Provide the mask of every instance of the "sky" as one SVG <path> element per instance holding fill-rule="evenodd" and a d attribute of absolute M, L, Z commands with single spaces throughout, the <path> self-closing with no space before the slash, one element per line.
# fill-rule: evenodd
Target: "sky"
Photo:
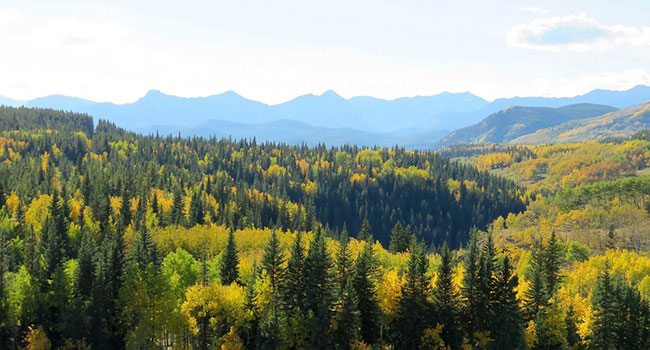
<path fill-rule="evenodd" d="M 487 99 L 518 96 L 574 96 L 597 88 L 619 90 L 650 82 L 650 0 L 539 0 L 535 1 L 433 0 L 336 0 L 320 1 L 298 0 L 182 0 L 0 0 L 0 96 L 23 100 L 54 94 L 59 94 L 118 103 L 133 102 L 152 89 L 184 97 L 205 96 L 233 90 L 245 97 L 272 104 L 282 102 L 306 93 L 318 94 L 331 89 L 346 97 L 366 95 L 390 99 L 406 96 L 468 91 Z"/>

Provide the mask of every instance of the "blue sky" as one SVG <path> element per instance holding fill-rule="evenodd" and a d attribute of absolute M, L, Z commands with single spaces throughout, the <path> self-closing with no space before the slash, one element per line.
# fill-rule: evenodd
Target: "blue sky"
<path fill-rule="evenodd" d="M 279 103 L 305 93 L 320 93 L 331 88 L 346 97 L 368 95 L 385 98 L 452 92 L 470 91 L 487 99 L 515 96 L 571 96 L 597 88 L 626 89 L 638 84 L 650 84 L 650 1 L 621 0 L 617 1 L 382 1 L 303 1 L 128 0 L 1 0 L 0 10 L 0 95 L 24 100 L 56 93 L 120 103 L 134 101 L 151 88 L 182 96 L 202 96 L 233 90 L 246 97 L 270 103 Z"/>

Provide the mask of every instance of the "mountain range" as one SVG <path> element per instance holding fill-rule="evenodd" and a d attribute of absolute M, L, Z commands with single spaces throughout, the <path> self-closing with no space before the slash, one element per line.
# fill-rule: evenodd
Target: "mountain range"
<path fill-rule="evenodd" d="M 101 103 L 79 98 L 60 95 L 47 96 L 28 101 L 21 101 L 0 97 L 0 104 L 15 106 L 50 108 L 90 114 L 96 119 L 105 119 L 127 129 L 147 133 L 157 132 L 165 134 L 233 136 L 280 142 L 337 145 L 348 143 L 384 146 L 397 145 L 420 149 L 441 146 L 440 140 L 451 131 L 483 123 L 483 119 L 510 106 L 557 108 L 577 104 L 597 104 L 626 109 L 650 100 L 650 87 L 641 85 L 625 91 L 595 90 L 583 95 L 563 98 L 525 97 L 502 98 L 491 102 L 470 93 L 445 93 L 429 96 L 406 97 L 390 100 L 364 96 L 345 98 L 330 90 L 320 95 L 306 94 L 283 103 L 271 105 L 245 98 L 232 91 L 205 97 L 187 98 L 169 95 L 156 90 L 149 91 L 146 95 L 134 102 L 125 104 Z M 554 112 L 535 113 L 537 121 L 523 123 L 527 128 L 510 128 L 503 136 L 508 140 L 521 136 L 538 127 L 544 128 L 556 125 L 558 120 L 572 120 L 575 116 Z M 462 138 L 472 142 L 481 140 L 480 135 Z M 544 113 L 551 115 L 552 124 L 544 122 Z M 507 112 L 515 121 L 518 117 L 511 111 Z M 522 119 L 531 113 L 523 112 Z"/>

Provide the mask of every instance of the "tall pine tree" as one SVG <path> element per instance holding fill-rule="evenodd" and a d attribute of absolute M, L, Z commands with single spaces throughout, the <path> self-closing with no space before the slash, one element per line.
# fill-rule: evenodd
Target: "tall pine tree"
<path fill-rule="evenodd" d="M 230 230 L 228 237 L 227 244 L 223 252 L 220 268 L 220 275 L 222 284 L 227 285 L 238 282 L 239 278 L 239 267 L 238 269 L 239 259 L 236 244 L 234 237 L 234 231 Z"/>

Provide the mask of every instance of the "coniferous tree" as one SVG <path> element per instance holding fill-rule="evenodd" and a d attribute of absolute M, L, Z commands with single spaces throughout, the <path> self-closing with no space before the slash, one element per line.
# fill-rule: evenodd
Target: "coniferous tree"
<path fill-rule="evenodd" d="M 331 319 L 331 310 L 334 299 L 333 280 L 331 272 L 332 266 L 331 259 L 327 251 L 324 237 L 320 228 L 317 227 L 315 232 L 314 239 L 311 243 L 305 261 L 305 277 L 306 307 L 313 316 L 311 321 L 313 336 L 311 345 L 315 348 L 320 348 L 324 349 L 330 347 L 330 340 L 329 327 Z"/>
<path fill-rule="evenodd" d="M 543 247 L 542 255 L 543 263 L 543 272 L 545 287 L 547 293 L 549 297 L 553 296 L 562 277 L 561 274 L 561 270 L 563 263 L 563 252 L 562 248 L 557 240 L 557 237 L 554 230 L 553 230 L 547 242 Z"/>
<path fill-rule="evenodd" d="M 372 242 L 373 240 L 372 229 L 368 219 L 364 219 L 360 230 L 357 236 L 357 239 L 360 240 L 368 242 Z"/>
<path fill-rule="evenodd" d="M 52 197 L 52 203 L 50 209 L 50 213 L 47 217 L 41 233 L 40 251 L 42 252 L 44 260 L 44 267 L 42 281 L 44 287 L 46 287 L 48 282 L 52 277 L 56 269 L 62 265 L 65 255 L 65 238 L 67 234 L 65 227 L 63 210 L 60 203 L 58 194 L 56 191 Z"/>
<path fill-rule="evenodd" d="M 494 276 L 496 261 L 495 250 L 491 234 L 488 234 L 479 256 L 478 281 L 479 288 L 478 299 L 475 303 L 477 307 L 477 324 L 480 330 L 490 330 L 491 318 L 493 312 L 492 307 L 495 303 L 497 297 L 495 293 L 495 283 Z"/>
<path fill-rule="evenodd" d="M 264 248 L 262 260 L 262 267 L 266 272 L 269 279 L 272 291 L 272 313 L 266 336 L 269 340 L 269 346 L 272 348 L 278 348 L 280 340 L 278 336 L 279 331 L 280 289 L 284 282 L 285 272 L 283 268 L 284 260 L 284 254 L 281 247 L 275 230 L 273 230 L 270 238 Z"/>
<path fill-rule="evenodd" d="M 368 344 L 374 344 L 377 340 L 379 334 L 379 330 L 381 311 L 379 307 L 375 285 L 373 276 L 375 271 L 374 254 L 371 242 L 365 242 L 362 250 L 357 258 L 354 266 L 353 283 L 359 309 L 360 327 L 360 335 L 362 340 Z"/>
<path fill-rule="evenodd" d="M 432 314 L 432 306 L 429 302 L 430 290 L 429 279 L 427 275 L 429 263 L 428 258 L 422 245 L 415 245 L 410 248 L 410 255 L 405 276 L 405 283 L 402 288 L 402 294 L 398 301 L 397 312 L 397 317 L 393 328 L 396 329 L 394 342 L 396 349 L 415 349 L 419 346 L 424 330 L 430 326 L 429 322 Z"/>
<path fill-rule="evenodd" d="M 133 262 L 137 264 L 140 270 L 145 270 L 151 263 L 156 269 L 160 261 L 159 259 L 157 246 L 148 231 L 145 229 L 140 232 L 140 234 L 135 243 L 133 254 Z"/>
<path fill-rule="evenodd" d="M 238 269 L 239 259 L 238 254 L 234 237 L 234 231 L 230 230 L 226 246 L 223 253 L 221 263 L 220 270 L 221 284 L 228 285 L 239 281 L 239 267 Z"/>
<path fill-rule="evenodd" d="M 352 262 L 352 258 L 351 253 L 349 249 L 349 239 L 346 226 L 344 225 L 343 229 L 340 234 L 339 243 L 335 258 L 336 275 L 336 279 L 338 290 L 337 292 L 341 295 L 343 290 L 347 284 L 350 273 Z"/>
<path fill-rule="evenodd" d="M 360 327 L 360 320 L 358 302 L 352 279 L 351 277 L 347 279 L 344 287 L 340 293 L 335 320 L 336 327 L 334 331 L 335 348 L 348 350 L 353 342 L 359 339 Z"/>
<path fill-rule="evenodd" d="M 479 313 L 481 308 L 480 302 L 481 298 L 481 294 L 479 274 L 479 257 L 478 236 L 475 230 L 470 239 L 464 261 L 465 272 L 463 276 L 462 294 L 463 304 L 463 322 L 467 337 L 472 337 L 474 333 L 480 331 L 480 321 L 481 317 Z"/>
<path fill-rule="evenodd" d="M 443 325 L 442 338 L 447 345 L 454 349 L 458 349 L 462 341 L 462 335 L 459 322 L 459 304 L 458 295 L 453 284 L 453 275 L 452 256 L 450 250 L 444 244 L 441 256 L 441 264 L 438 270 L 438 275 L 433 295 L 433 304 L 435 317 L 437 323 Z"/>
<path fill-rule="evenodd" d="M 95 279 L 96 266 L 95 262 L 97 251 L 96 242 L 91 233 L 84 229 L 81 234 L 82 235 L 78 255 L 78 266 L 75 272 L 75 293 L 77 297 L 87 300 L 92 295 L 93 283 Z"/>
<path fill-rule="evenodd" d="M 537 316 L 548 304 L 549 297 L 546 288 L 544 276 L 544 270 L 543 251 L 541 247 L 533 251 L 529 264 L 529 268 L 526 274 L 526 277 L 529 282 L 529 286 L 525 293 L 524 304 L 525 315 L 527 320 L 534 320 Z"/>
<path fill-rule="evenodd" d="M 522 317 L 516 290 L 518 283 L 518 277 L 513 273 L 509 258 L 505 256 L 502 261 L 499 269 L 495 277 L 495 302 L 492 308 L 492 313 L 490 323 L 491 337 L 493 340 L 489 347 L 492 349 L 524 349 L 525 345 L 522 326 Z"/>
<path fill-rule="evenodd" d="M 302 236 L 300 232 L 297 232 L 291 250 L 287 263 L 287 267 L 286 271 L 287 275 L 292 277 L 286 279 L 283 288 L 283 296 L 284 306 L 288 313 L 291 313 L 297 311 L 306 312 L 307 310 L 306 300 L 305 261 L 305 254 L 302 242 Z"/>
<path fill-rule="evenodd" d="M 617 299 L 615 282 L 612 279 L 609 272 L 609 265 L 605 269 L 599 276 L 593 294 L 592 299 L 594 320 L 592 325 L 591 344 L 592 348 L 605 350 L 616 349 L 617 343 L 617 331 L 620 326 L 618 314 L 620 306 Z"/>
<path fill-rule="evenodd" d="M 184 207 L 184 201 L 183 196 L 182 189 L 178 188 L 174 193 L 173 202 L 170 215 L 170 220 L 171 224 L 181 226 L 185 224 L 185 219 L 183 211 Z"/>
<path fill-rule="evenodd" d="M 581 350 L 586 348 L 583 345 L 582 339 L 578 332 L 578 328 L 577 324 L 578 320 L 574 308 L 570 304 L 566 312 L 565 322 L 566 328 L 566 336 L 567 344 L 571 350 Z"/>
<path fill-rule="evenodd" d="M 398 221 L 395 225 L 391 231 L 391 236 L 390 245 L 389 249 L 393 252 L 399 253 L 407 251 L 411 242 L 410 232 L 406 229 L 402 227 L 401 223 Z"/>
<path fill-rule="evenodd" d="M 200 192 L 196 191 L 192 196 L 190 204 L 189 213 L 189 218 L 190 226 L 196 225 L 200 225 L 204 224 L 204 217 L 205 215 L 202 201 Z"/>

